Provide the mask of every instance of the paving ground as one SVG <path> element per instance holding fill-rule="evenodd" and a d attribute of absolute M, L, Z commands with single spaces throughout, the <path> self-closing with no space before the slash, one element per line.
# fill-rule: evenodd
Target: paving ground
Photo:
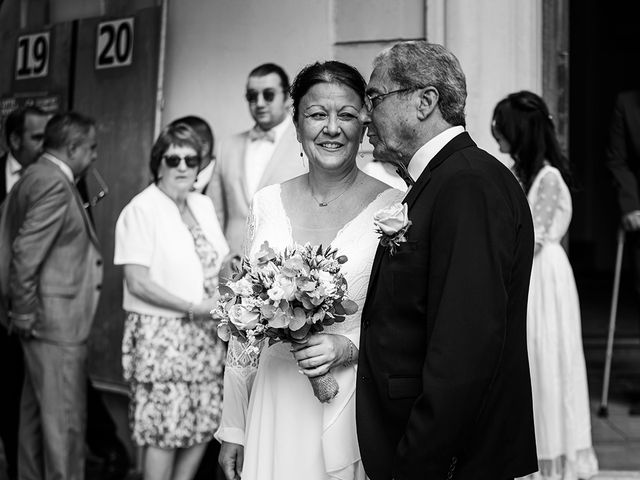
<path fill-rule="evenodd" d="M 592 436 L 602 473 L 596 479 L 601 480 L 610 478 L 621 479 L 640 479 L 640 416 L 629 416 L 629 407 L 632 403 L 640 401 L 640 322 L 630 289 L 628 278 L 623 278 L 618 307 L 609 394 L 608 398 L 603 399 L 602 394 L 603 376 L 612 289 L 612 279 L 605 276 L 592 276 L 576 275 L 581 300 L 584 344 L 590 390 L 592 417 Z M 602 416 L 597 414 L 605 404 L 608 415 Z"/>

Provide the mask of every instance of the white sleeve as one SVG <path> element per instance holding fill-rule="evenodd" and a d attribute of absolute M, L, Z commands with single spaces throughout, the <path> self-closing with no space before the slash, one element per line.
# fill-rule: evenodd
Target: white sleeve
<path fill-rule="evenodd" d="M 238 341 L 235 337 L 231 337 L 228 346 L 224 378 L 224 390 L 222 416 L 220 426 L 214 437 L 220 442 L 224 441 L 244 445 L 246 416 L 252 385 L 257 372 L 262 344 L 258 345 L 257 348 L 248 348 L 247 344 Z M 255 236 L 256 220 L 252 203 L 247 221 L 244 250 L 246 256 L 250 250 L 252 242 Z"/>
<path fill-rule="evenodd" d="M 223 408 L 220 426 L 214 437 L 219 441 L 225 441 L 244 445 L 244 440 L 246 416 L 252 386 L 258 367 L 261 345 L 255 349 L 249 348 L 247 344 L 239 342 L 235 337 L 231 337 L 228 346 L 224 378 L 224 385 Z"/>
<path fill-rule="evenodd" d="M 134 204 L 130 203 L 122 211 L 116 223 L 115 234 L 114 265 L 133 264 L 150 267 L 153 253 L 154 224 L 152 216 L 143 208 L 137 203 Z"/>
<path fill-rule="evenodd" d="M 535 242 L 542 245 L 546 243 L 548 232 L 557 211 L 561 189 L 560 181 L 555 172 L 550 171 L 542 177 L 537 190 L 536 199 L 532 207 L 532 212 L 535 236 Z"/>

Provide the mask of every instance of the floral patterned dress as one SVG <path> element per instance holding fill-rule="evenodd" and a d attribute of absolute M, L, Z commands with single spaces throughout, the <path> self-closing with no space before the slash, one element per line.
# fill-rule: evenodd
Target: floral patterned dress
<path fill-rule="evenodd" d="M 210 441 L 218 427 L 221 413 L 223 364 L 226 353 L 224 344 L 217 337 L 215 323 L 210 320 L 189 321 L 187 317 L 163 317 L 127 312 L 123 342 L 123 366 L 124 376 L 131 386 L 130 418 L 134 441 L 141 446 L 153 446 L 161 448 L 185 448 Z M 213 297 L 217 284 L 217 251 L 206 238 L 198 224 L 189 228 L 203 271 L 205 297 Z"/>

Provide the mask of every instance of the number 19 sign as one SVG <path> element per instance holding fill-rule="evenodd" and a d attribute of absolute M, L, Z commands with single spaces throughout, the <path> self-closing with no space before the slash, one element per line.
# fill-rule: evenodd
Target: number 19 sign
<path fill-rule="evenodd" d="M 131 65 L 133 53 L 134 27 L 134 17 L 99 23 L 97 30 L 97 43 L 95 63 L 95 68 L 100 69 L 120 67 Z"/>
<path fill-rule="evenodd" d="M 50 43 L 50 36 L 49 31 L 20 36 L 17 41 L 16 64 L 15 79 L 22 80 L 47 76 L 48 70 Z"/>

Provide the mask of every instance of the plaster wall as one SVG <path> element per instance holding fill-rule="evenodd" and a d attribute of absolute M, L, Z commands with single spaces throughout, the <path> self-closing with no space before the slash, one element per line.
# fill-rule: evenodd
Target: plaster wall
<path fill-rule="evenodd" d="M 316 60 L 331 58 L 332 33 L 330 12 L 331 2 L 310 0 L 274 0 L 267 2 L 256 0 L 182 0 L 170 2 L 168 18 L 163 123 L 186 114 L 200 115 L 211 123 L 217 139 L 253 126 L 244 97 L 247 74 L 253 67 L 266 62 L 273 62 L 282 66 L 292 78 L 301 67 Z"/>

